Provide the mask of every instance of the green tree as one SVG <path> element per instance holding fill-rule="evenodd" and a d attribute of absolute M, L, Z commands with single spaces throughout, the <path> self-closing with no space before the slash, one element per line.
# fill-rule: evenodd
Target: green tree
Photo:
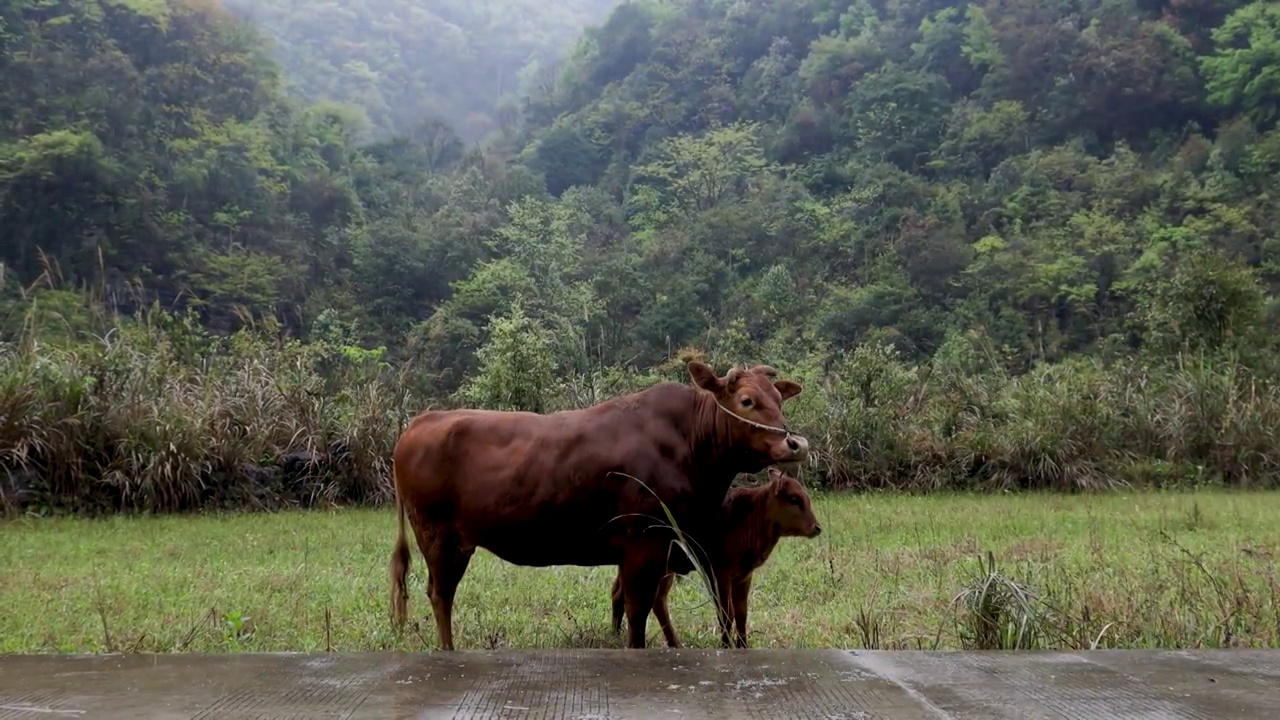
<path fill-rule="evenodd" d="M 1171 277 L 1153 283 L 1139 306 L 1147 331 L 1147 340 L 1156 352 L 1253 352 L 1262 345 L 1262 334 L 1267 331 L 1263 323 L 1264 293 L 1255 273 L 1238 262 L 1211 251 L 1195 251 L 1181 259 Z"/>
<path fill-rule="evenodd" d="M 478 352 L 479 370 L 467 383 L 461 391 L 462 397 L 469 403 L 485 408 L 537 412 L 544 411 L 553 380 L 554 363 L 547 331 L 524 313 L 519 302 L 512 305 L 506 314 L 492 316 L 487 328 L 488 339 Z"/>
<path fill-rule="evenodd" d="M 1280 115 L 1280 6 L 1270 2 L 1255 2 L 1231 13 L 1222 25 L 1211 32 L 1216 52 L 1201 59 L 1202 71 L 1206 78 L 1205 86 L 1210 101 L 1234 111 L 1242 111 L 1261 124 L 1274 123 Z"/>
<path fill-rule="evenodd" d="M 663 190 L 669 203 L 687 213 L 707 210 L 742 197 L 764 174 L 775 171 L 776 166 L 766 159 L 759 142 L 757 126 L 746 121 L 727 126 L 715 128 L 700 136 L 680 135 L 666 139 L 658 144 L 651 159 L 635 168 L 636 183 L 650 184 Z"/>

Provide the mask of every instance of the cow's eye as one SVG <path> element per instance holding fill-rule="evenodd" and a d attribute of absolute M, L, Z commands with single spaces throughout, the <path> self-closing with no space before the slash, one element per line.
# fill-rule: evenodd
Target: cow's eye
<path fill-rule="evenodd" d="M 753 406 L 753 402 L 750 397 L 745 397 L 740 400 L 741 407 L 745 408 L 749 408 Z"/>

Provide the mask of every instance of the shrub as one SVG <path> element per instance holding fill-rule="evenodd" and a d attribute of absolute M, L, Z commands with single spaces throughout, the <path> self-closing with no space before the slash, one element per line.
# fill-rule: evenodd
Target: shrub
<path fill-rule="evenodd" d="M 265 508 L 322 503 L 378 503 L 390 500 L 389 458 L 398 434 L 410 417 L 427 406 L 463 404 L 551 411 L 595 404 L 667 379 L 688 382 L 683 360 L 702 355 L 690 349 L 652 369 L 602 368 L 586 373 L 555 373 L 544 330 L 518 312 L 496 319 L 478 371 L 456 396 L 420 397 L 419 363 L 387 359 L 385 348 L 356 348 L 342 332 L 319 333 L 312 344 L 285 338 L 272 323 L 259 323 L 226 338 L 206 334 L 194 317 L 151 308 L 130 319 L 113 318 L 96 307 L 74 308 L 59 294 L 56 303 L 33 302 L 41 314 L 62 306 L 76 322 L 21 322 L 0 349 L 0 506 L 37 512 L 181 511 L 208 508 Z M 807 479 L 832 488 L 908 490 L 1096 490 L 1120 485 L 1183 486 L 1217 483 L 1244 486 L 1276 486 L 1280 473 L 1271 435 L 1280 422 L 1280 393 L 1272 379 L 1251 371 L 1227 354 L 1178 354 L 1163 362 L 1137 358 L 1079 360 L 1039 366 L 1022 375 L 1008 376 L 976 336 L 952 336 L 930 363 L 910 365 L 889 345 L 861 345 L 849 351 L 816 352 L 779 370 L 806 386 L 788 409 L 794 428 L 809 437 L 815 454 Z"/>
<path fill-rule="evenodd" d="M 268 326 L 218 340 L 166 312 L 154 308 L 136 320 L 121 320 L 100 339 L 45 344 L 32 334 L 0 348 L 0 502 L 41 511 L 175 511 L 209 507 L 269 507 L 326 502 L 380 502 L 389 498 L 388 460 L 396 435 L 414 403 L 399 392 L 391 368 L 373 353 L 349 352 L 282 339 Z"/>

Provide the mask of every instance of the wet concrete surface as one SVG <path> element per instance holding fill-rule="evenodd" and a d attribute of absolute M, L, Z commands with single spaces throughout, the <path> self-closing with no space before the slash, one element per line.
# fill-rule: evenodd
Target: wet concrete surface
<path fill-rule="evenodd" d="M 477 652 L 406 654 L 267 654 L 67 656 L 44 655 L 0 656 L 0 718 L 421 718 L 503 718 L 603 720 L 607 718 L 779 718 L 823 720 L 949 718 L 1214 718 L 1271 718 L 1280 704 L 1280 651 L 1104 651 L 1073 653 L 986 653 L 750 650 L 738 651 L 654 649 L 649 651 L 593 650 Z"/>

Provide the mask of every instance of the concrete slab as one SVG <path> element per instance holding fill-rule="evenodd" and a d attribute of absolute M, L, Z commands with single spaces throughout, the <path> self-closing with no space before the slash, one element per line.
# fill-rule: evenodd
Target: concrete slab
<path fill-rule="evenodd" d="M 0 656 L 0 718 L 328 718 L 493 718 L 602 720 L 606 718 L 790 718 L 794 719 L 1053 718 L 1268 718 L 1280 702 L 1280 651 L 989 653 L 746 650 L 655 650 L 592 650 L 386 654 L 274 654 L 79 656 Z"/>

